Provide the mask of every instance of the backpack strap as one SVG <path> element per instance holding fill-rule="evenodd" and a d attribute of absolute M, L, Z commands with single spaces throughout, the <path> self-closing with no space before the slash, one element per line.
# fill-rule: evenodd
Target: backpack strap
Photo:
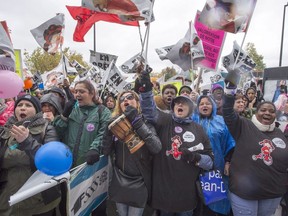
<path fill-rule="evenodd" d="M 98 110 L 99 120 L 101 117 L 101 115 L 104 108 L 104 105 L 100 104 L 98 106 Z"/>

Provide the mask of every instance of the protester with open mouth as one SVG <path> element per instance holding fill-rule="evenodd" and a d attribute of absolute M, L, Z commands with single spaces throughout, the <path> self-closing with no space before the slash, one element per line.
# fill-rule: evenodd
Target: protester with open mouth
<path fill-rule="evenodd" d="M 271 102 L 266 101 L 258 104 L 255 113 L 250 120 L 237 114 L 233 108 L 235 99 L 235 90 L 237 87 L 232 81 L 226 80 L 227 86 L 225 90 L 226 94 L 224 97 L 223 116 L 231 134 L 235 140 L 236 144 L 231 161 L 229 180 L 230 199 L 234 216 L 247 215 L 253 215 L 270 216 L 274 213 L 287 189 L 288 148 L 287 147 L 288 142 L 281 130 L 275 126 L 276 112 L 276 106 Z"/>
<path fill-rule="evenodd" d="M 76 83 L 75 86 L 75 98 L 70 99 L 65 105 L 64 110 L 61 115 L 55 117 L 53 124 L 55 127 L 59 136 L 64 143 L 69 146 L 73 154 L 73 167 L 75 167 L 86 162 L 88 165 L 92 165 L 99 160 L 101 153 L 98 148 L 102 140 L 104 132 L 110 118 L 111 114 L 108 108 L 98 102 L 98 94 L 93 85 L 89 80 L 84 80 Z M 105 211 L 105 202 L 91 214 L 96 214 L 95 211 Z M 65 209 L 61 208 L 63 216 L 65 214 Z"/>
<path fill-rule="evenodd" d="M 146 122 L 141 112 L 139 98 L 138 94 L 133 91 L 132 90 L 120 92 L 117 98 L 116 106 L 109 124 L 104 135 L 103 140 L 102 147 L 104 155 L 111 155 L 113 167 L 113 173 L 111 183 L 108 190 L 109 196 L 111 200 L 116 202 L 117 211 L 120 216 L 141 216 L 148 201 L 150 201 L 151 195 L 151 185 L 152 163 L 153 155 L 157 154 L 161 149 L 161 143 L 157 135 L 154 127 Z M 119 182 L 117 176 L 123 174 L 127 179 L 128 183 L 131 187 L 127 188 Z M 120 133 L 124 137 L 120 138 L 118 133 Z M 126 137 L 128 141 L 125 141 Z"/>
<path fill-rule="evenodd" d="M 141 104 L 142 111 L 145 117 L 153 123 L 155 127 L 162 144 L 162 150 L 158 154 L 154 156 L 153 164 L 152 187 L 152 200 L 151 204 L 154 209 L 160 210 L 160 215 L 175 215 L 173 214 L 192 216 L 193 211 L 196 207 L 198 201 L 195 182 L 198 178 L 201 168 L 207 170 L 211 169 L 213 165 L 213 155 L 209 139 L 202 127 L 190 118 L 194 108 L 193 103 L 189 97 L 183 96 L 179 96 L 173 99 L 171 103 L 171 113 L 165 113 L 157 109 L 153 97 L 152 89 L 150 87 L 150 78 L 149 74 L 143 74 L 141 79 L 136 80 L 138 86 L 141 86 L 140 90 Z M 195 147 L 196 151 L 192 151 L 191 147 Z"/>
<path fill-rule="evenodd" d="M 231 155 L 235 146 L 235 142 L 230 133 L 226 125 L 222 116 L 216 114 L 217 110 L 217 106 L 213 99 L 209 96 L 205 95 L 201 95 L 198 99 L 197 103 L 197 107 L 193 115 L 192 119 L 203 127 L 209 137 L 211 145 L 213 150 L 214 156 L 214 169 L 219 170 L 222 176 L 222 177 L 226 191 L 228 190 L 228 173 L 228 169 L 230 165 Z M 225 199 L 212 203 L 207 206 L 203 205 L 203 203 L 199 203 L 198 207 L 196 208 L 200 210 L 202 207 L 202 215 L 208 216 L 221 215 L 229 215 L 231 208 L 230 203 L 228 199 Z"/>
<path fill-rule="evenodd" d="M 154 99 L 156 103 L 157 108 L 165 112 L 171 112 L 171 103 L 172 101 L 177 95 L 178 90 L 177 89 L 175 85 L 171 84 L 167 84 L 163 86 L 162 90 L 162 94 L 160 95 L 156 95 L 155 94 Z M 138 89 L 137 90 L 135 89 L 136 92 L 139 92 Z M 137 86 L 136 84 L 136 88 L 139 88 Z"/>
<path fill-rule="evenodd" d="M 48 122 L 42 116 L 40 101 L 36 97 L 26 94 L 17 98 L 15 103 L 14 116 L 10 117 L 2 130 L 0 128 L 0 212 L 0 216 L 6 216 L 10 215 L 21 216 L 25 215 L 30 216 L 34 215 L 43 216 L 52 216 L 56 214 L 56 208 L 60 202 L 60 191 L 55 187 L 44 191 L 20 202 L 10 207 L 8 201 L 11 195 L 16 193 L 36 170 L 34 162 L 36 151 L 44 144 L 53 141 L 57 141 L 59 140 L 56 132 L 53 126 L 48 124 Z"/>

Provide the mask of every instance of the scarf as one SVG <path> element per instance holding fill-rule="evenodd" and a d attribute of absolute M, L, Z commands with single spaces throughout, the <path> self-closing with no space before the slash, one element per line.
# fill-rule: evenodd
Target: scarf
<path fill-rule="evenodd" d="M 175 113 L 172 113 L 172 116 L 173 120 L 177 122 L 177 123 L 184 124 L 188 124 L 194 121 L 188 116 L 184 118 L 180 118 L 176 117 Z"/>
<path fill-rule="evenodd" d="M 43 118 L 43 114 L 44 113 L 40 112 L 35 115 L 31 117 L 26 118 L 20 121 L 17 120 L 15 116 L 11 116 L 6 123 L 4 127 L 3 133 L 9 133 L 10 129 L 13 125 L 19 126 L 23 124 L 25 121 L 29 121 L 31 122 L 28 127 L 29 128 L 37 127 L 37 126 L 45 124 L 46 120 Z M 1 132 L 1 136 L 3 135 Z"/>
<path fill-rule="evenodd" d="M 253 115 L 251 120 L 254 124 L 260 131 L 265 132 L 269 131 L 270 132 L 274 130 L 275 126 L 275 122 L 277 120 L 274 120 L 274 122 L 270 125 L 265 125 L 261 123 L 257 120 L 256 115 Z"/>

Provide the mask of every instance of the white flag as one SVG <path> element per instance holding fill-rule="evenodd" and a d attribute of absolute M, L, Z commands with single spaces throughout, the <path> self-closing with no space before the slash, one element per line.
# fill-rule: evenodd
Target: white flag
<path fill-rule="evenodd" d="M 144 61 L 144 60 L 140 53 L 139 53 L 135 55 L 129 59 L 120 66 L 121 71 L 125 73 L 136 73 L 136 70 L 135 70 L 139 65 L 140 61 Z"/>
<path fill-rule="evenodd" d="M 236 65 L 235 64 L 237 56 L 239 52 L 240 48 L 236 41 L 234 41 L 233 48 L 232 52 L 228 55 L 223 57 L 222 60 L 223 65 L 227 70 L 240 69 L 240 71 L 245 73 L 248 72 L 252 71 L 256 66 L 256 64 L 248 55 L 245 51 L 241 49 Z M 234 66 L 235 65 L 235 69 L 234 67 L 233 69 Z"/>
<path fill-rule="evenodd" d="M 31 30 L 31 32 L 35 39 L 42 48 L 46 51 L 51 54 L 55 54 L 58 50 L 58 48 L 61 48 L 63 43 L 63 34 L 65 26 L 64 23 L 64 14 L 61 13 L 50 19 L 36 28 Z"/>
<path fill-rule="evenodd" d="M 174 45 L 172 49 L 168 52 L 166 56 L 172 63 L 176 64 L 181 67 L 184 71 L 186 71 L 192 68 L 191 61 L 191 57 L 193 60 L 193 64 L 194 66 L 203 59 L 205 58 L 202 41 L 201 40 L 198 35 L 192 22 L 190 22 L 189 27 L 189 29 L 186 34 L 184 38 L 178 41 L 176 45 Z"/>
<path fill-rule="evenodd" d="M 171 46 L 168 46 L 160 48 L 156 48 L 155 50 L 161 60 L 165 60 L 168 59 L 167 56 L 168 52 L 172 49 L 174 45 L 169 45 Z"/>
<path fill-rule="evenodd" d="M 106 88 L 108 88 L 108 91 L 112 92 L 115 96 L 116 95 L 122 91 L 126 89 L 127 91 L 130 87 L 129 83 L 125 81 L 126 78 L 124 77 L 116 66 L 114 66 L 110 72 L 106 83 Z"/>
<path fill-rule="evenodd" d="M 97 66 L 102 69 L 105 70 L 109 67 L 110 63 L 114 60 L 114 63 L 116 63 L 118 56 L 112 55 L 113 54 L 102 53 L 96 52 L 92 50 L 90 50 L 90 63 L 91 63 L 95 66 Z"/>

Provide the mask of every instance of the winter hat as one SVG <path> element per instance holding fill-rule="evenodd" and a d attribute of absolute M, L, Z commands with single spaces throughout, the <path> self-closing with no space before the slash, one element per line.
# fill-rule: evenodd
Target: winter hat
<path fill-rule="evenodd" d="M 66 94 L 59 88 L 55 86 L 52 86 L 54 87 L 50 87 L 52 88 L 48 90 L 48 93 L 52 92 L 60 94 L 62 98 L 63 97 L 65 100 L 66 98 Z"/>
<path fill-rule="evenodd" d="M 56 110 L 56 113 L 57 111 L 59 115 L 60 114 L 63 112 L 61 105 L 61 101 L 60 97 L 59 97 L 52 93 L 47 93 L 49 94 L 44 94 L 41 98 L 40 100 L 41 106 L 42 107 L 44 103 L 47 103 L 52 105 Z"/>
<path fill-rule="evenodd" d="M 15 110 L 15 109 L 20 101 L 25 100 L 26 100 L 32 103 L 36 111 L 36 113 L 43 111 L 41 109 L 41 107 L 40 102 L 38 98 L 33 96 L 29 94 L 24 94 L 26 95 L 23 95 L 17 98 L 16 103 L 15 101 L 14 112 Z"/>
<path fill-rule="evenodd" d="M 182 95 L 183 96 L 178 96 L 173 99 L 171 103 L 171 109 L 173 112 L 175 104 L 175 103 L 181 100 L 183 100 L 187 103 L 189 107 L 189 111 L 188 116 L 189 116 L 193 113 L 194 107 L 194 105 L 192 101 L 189 97 Z"/>
<path fill-rule="evenodd" d="M 223 91 L 223 86 L 219 84 L 213 84 L 211 90 L 212 94 L 214 91 L 214 90 L 218 89 L 222 89 Z"/>
<path fill-rule="evenodd" d="M 189 90 L 187 91 L 192 92 L 192 90 L 190 86 L 185 85 L 181 86 L 181 87 L 179 91 L 179 95 L 181 95 L 181 91 L 185 90 Z"/>

